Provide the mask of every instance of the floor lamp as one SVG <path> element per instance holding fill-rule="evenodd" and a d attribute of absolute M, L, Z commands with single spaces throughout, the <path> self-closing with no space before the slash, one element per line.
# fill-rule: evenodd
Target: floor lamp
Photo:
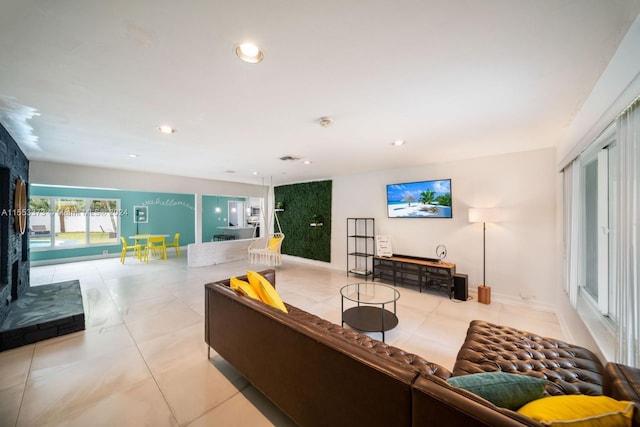
<path fill-rule="evenodd" d="M 477 287 L 478 291 L 478 302 L 485 304 L 490 304 L 491 300 L 491 287 L 486 285 L 486 222 L 497 222 L 497 213 L 496 209 L 470 208 L 468 213 L 469 223 L 483 223 L 483 277 L 482 284 Z"/>

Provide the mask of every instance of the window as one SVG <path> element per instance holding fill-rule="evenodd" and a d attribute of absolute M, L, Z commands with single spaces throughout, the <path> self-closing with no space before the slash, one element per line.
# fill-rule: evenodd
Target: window
<path fill-rule="evenodd" d="M 615 270 L 612 266 L 615 255 L 615 226 L 614 221 L 616 212 L 615 193 L 615 162 L 617 153 L 614 135 L 609 134 L 604 136 L 582 155 L 583 209 L 583 234 L 584 238 L 582 270 L 580 285 L 584 293 L 602 315 L 615 322 L 616 315 L 615 292 Z"/>
<path fill-rule="evenodd" d="M 608 205 L 609 223 L 609 249 L 607 254 L 609 267 L 608 286 L 608 315 L 614 323 L 617 323 L 617 309 L 618 281 L 616 277 L 616 270 L 613 266 L 616 258 L 616 243 L 615 239 L 617 235 L 616 217 L 618 212 L 616 210 L 619 205 L 617 202 L 616 179 L 617 169 L 617 146 L 614 141 L 608 148 L 608 196 L 609 201 Z"/>
<path fill-rule="evenodd" d="M 88 217 L 89 221 L 89 244 L 117 243 L 118 239 L 118 218 L 119 200 L 95 199 L 90 201 L 90 212 Z"/>
<path fill-rule="evenodd" d="M 55 246 L 75 246 L 87 244 L 86 221 L 86 202 L 82 199 L 56 199 L 54 215 Z"/>
<path fill-rule="evenodd" d="M 37 248 L 48 247 L 52 246 L 51 223 L 52 202 L 50 198 L 34 197 L 30 197 L 29 204 L 29 246 L 32 250 Z"/>
<path fill-rule="evenodd" d="M 637 220 L 640 216 L 636 195 L 640 189 L 637 177 L 640 171 L 640 139 L 640 103 L 640 97 L 626 109 L 575 159 L 563 169 L 564 197 L 565 288 L 571 305 L 575 308 L 596 341 L 606 359 L 640 368 L 640 329 L 638 319 L 640 304 L 638 297 L 638 270 L 640 266 L 637 251 L 640 241 L 637 231 Z"/>
<path fill-rule="evenodd" d="M 119 240 L 120 199 L 99 199 L 56 197 L 31 197 L 29 204 L 30 216 L 29 242 L 31 249 L 78 247 L 92 245 L 117 244 Z"/>

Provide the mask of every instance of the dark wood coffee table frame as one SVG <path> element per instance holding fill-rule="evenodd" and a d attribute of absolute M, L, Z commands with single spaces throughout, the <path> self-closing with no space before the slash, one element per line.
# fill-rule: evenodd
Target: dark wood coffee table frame
<path fill-rule="evenodd" d="M 396 302 L 400 296 L 399 292 L 392 287 L 371 282 L 346 285 L 341 290 L 342 301 L 341 299 L 342 327 L 346 324 L 355 329 L 362 332 L 380 332 L 382 335 L 382 341 L 385 342 L 385 332 L 394 328 L 398 325 L 398 318 L 396 314 Z M 365 301 L 360 299 L 359 291 L 355 300 L 346 295 L 346 288 L 354 286 L 358 287 L 361 286 L 389 288 L 393 293 L 393 298 L 380 301 Z M 345 309 L 345 299 L 358 305 Z M 393 312 L 386 309 L 387 305 L 393 305 Z"/>

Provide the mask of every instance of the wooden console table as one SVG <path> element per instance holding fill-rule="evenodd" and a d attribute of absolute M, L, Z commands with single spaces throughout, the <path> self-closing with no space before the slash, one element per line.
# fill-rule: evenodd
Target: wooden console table
<path fill-rule="evenodd" d="M 431 287 L 446 291 L 450 299 L 453 297 L 453 279 L 455 272 L 455 264 L 433 259 L 395 254 L 390 257 L 385 257 L 375 256 L 373 264 L 373 281 L 377 278 L 382 281 L 389 282 L 396 286 L 397 284 L 418 286 L 421 293 L 423 288 Z"/>

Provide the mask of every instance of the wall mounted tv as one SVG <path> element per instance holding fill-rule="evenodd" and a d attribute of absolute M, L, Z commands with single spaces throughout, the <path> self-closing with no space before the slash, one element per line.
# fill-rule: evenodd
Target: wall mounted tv
<path fill-rule="evenodd" d="M 387 209 L 389 218 L 452 218 L 452 214 L 451 179 L 444 179 L 440 180 L 435 180 L 415 182 L 392 184 L 387 185 Z"/>

